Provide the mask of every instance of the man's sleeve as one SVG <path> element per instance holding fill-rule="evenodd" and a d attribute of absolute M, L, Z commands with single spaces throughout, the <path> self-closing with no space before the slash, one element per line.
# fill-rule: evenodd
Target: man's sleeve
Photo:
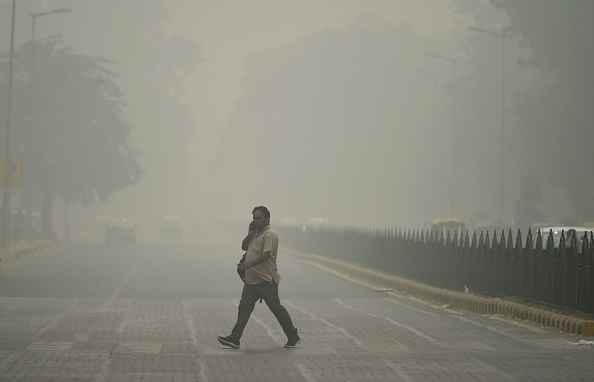
<path fill-rule="evenodd" d="M 266 233 L 264 237 L 264 241 L 263 252 L 271 252 L 271 254 L 275 254 L 278 250 L 278 237 L 276 233 Z"/>

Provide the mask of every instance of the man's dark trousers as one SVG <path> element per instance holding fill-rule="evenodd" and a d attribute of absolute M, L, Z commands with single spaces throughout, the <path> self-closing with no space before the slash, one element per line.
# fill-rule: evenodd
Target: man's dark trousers
<path fill-rule="evenodd" d="M 248 321 L 257 301 L 262 298 L 277 319 L 287 337 L 295 335 L 296 329 L 293 325 L 291 317 L 285 308 L 281 305 L 278 293 L 278 286 L 276 283 L 263 282 L 252 285 L 245 284 L 243 288 L 242 294 L 238 309 L 238 317 L 237 322 L 230 335 L 239 340 Z"/>

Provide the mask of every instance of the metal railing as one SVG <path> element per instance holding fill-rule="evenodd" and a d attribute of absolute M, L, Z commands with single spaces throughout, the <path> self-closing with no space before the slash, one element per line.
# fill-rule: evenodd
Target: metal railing
<path fill-rule="evenodd" d="M 304 252 L 316 254 L 347 261 L 436 286 L 459 290 L 467 288 L 474 293 L 497 297 L 510 296 L 586 313 L 594 313 L 594 238 L 591 230 L 582 241 L 574 237 L 566 244 L 565 233 L 561 235 L 559 243 L 556 247 L 551 232 L 541 234 L 539 230 L 534 236 L 530 230 L 524 237 L 519 230 L 514 238 L 511 228 L 507 233 L 466 231 L 460 235 L 426 230 L 392 229 L 378 229 L 328 226 L 305 230 L 300 227 L 276 226 L 282 246 Z"/>

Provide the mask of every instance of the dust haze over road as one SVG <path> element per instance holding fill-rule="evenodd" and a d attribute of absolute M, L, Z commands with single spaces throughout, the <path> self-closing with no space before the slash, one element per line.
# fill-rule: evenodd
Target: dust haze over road
<path fill-rule="evenodd" d="M 98 241 L 53 247 L 11 263 L 3 269 L 0 285 L 0 379 L 8 381 L 69 380 L 104 381 L 157 380 L 230 381 L 234 380 L 341 381 L 419 381 L 453 379 L 462 380 L 588 380 L 592 372 L 591 356 L 592 346 L 588 336 L 571 336 L 495 317 L 454 311 L 389 291 L 381 291 L 381 285 L 361 285 L 291 256 L 283 249 L 278 253 L 281 276 L 282 303 L 289 311 L 304 341 L 295 349 L 284 349 L 285 336 L 276 319 L 264 304 L 257 304 L 242 338 L 240 349 L 225 348 L 216 341 L 216 335 L 226 335 L 235 321 L 242 284 L 232 267 L 237 258 L 236 243 L 230 235 L 218 233 L 194 242 L 173 242 L 106 245 Z"/>
<path fill-rule="evenodd" d="M 37 19 L 37 41 L 42 45 L 50 36 L 61 35 L 62 44 L 77 52 L 109 59 L 125 102 L 121 115 L 132 127 L 128 138 L 144 174 L 141 180 L 85 207 L 73 201 L 65 207 L 57 194 L 53 219 L 56 232 L 62 229 L 66 210 L 74 234 L 92 231 L 94 216 L 128 216 L 139 222 L 139 230 L 148 237 L 156 235 L 163 215 L 181 215 L 187 227 L 214 219 L 247 220 L 253 205 L 268 205 L 274 222 L 294 221 L 301 225 L 309 216 L 323 216 L 338 225 L 421 227 L 436 217 L 458 216 L 473 224 L 500 219 L 510 227 L 517 222 L 525 176 L 540 177 L 540 153 L 524 149 L 534 134 L 539 112 L 529 109 L 531 92 L 537 94 L 563 78 L 562 64 L 553 71 L 529 60 L 543 54 L 538 41 L 527 41 L 525 27 L 537 27 L 520 19 L 512 4 L 496 7 L 492 1 L 440 0 L 252 2 L 139 1 L 78 2 L 70 0 L 20 1 L 16 19 L 16 45 L 26 44 L 31 38 L 30 14 L 67 7 L 73 11 Z M 543 219 L 589 219 L 589 214 L 577 212 L 587 201 L 584 190 L 590 179 L 560 185 L 542 176 L 540 198 L 529 201 Z M 496 38 L 468 30 L 476 26 L 495 33 L 510 27 L 506 42 L 505 125 L 502 129 L 501 51 Z M 8 33 L 11 1 L 0 2 L 0 28 Z M 29 105 L 17 92 L 14 104 Z M 571 1 L 566 12 L 579 9 Z M 7 49 L 7 39 L 0 41 L 1 50 Z"/>
<path fill-rule="evenodd" d="M 461 217 L 471 225 L 490 222 L 523 228 L 540 221 L 577 224 L 594 219 L 594 177 L 589 169 L 592 162 L 594 82 L 591 43 L 594 2 L 575 0 L 325 0 L 281 1 L 101 0 L 19 0 L 15 21 L 15 75 L 11 152 L 22 159 L 23 183 L 14 187 L 13 211 L 20 207 L 51 217 L 53 233 L 68 239 L 43 250 L 4 259 L 0 284 L 0 374 L 8 380 L 76 379 L 97 381 L 142 379 L 233 380 L 400 380 L 588 380 L 591 376 L 591 343 L 560 333 L 488 316 L 459 312 L 394 293 L 381 285 L 366 285 L 281 250 L 279 256 L 283 300 L 305 342 L 289 354 L 274 316 L 259 303 L 239 350 L 221 348 L 216 339 L 234 323 L 242 285 L 234 270 L 254 205 L 268 206 L 273 227 L 287 221 L 301 226 L 313 215 L 338 226 L 420 228 L 436 217 Z M 0 0 L 0 106 L 8 104 L 7 96 L 12 0 Z M 129 217 L 136 225 L 137 238 L 129 236 L 130 221 L 121 222 L 126 242 L 105 243 L 105 225 L 110 217 Z M 180 228 L 182 240 L 161 240 L 163 222 Z M 8 129 L 0 119 L 0 148 Z M 280 247 L 290 240 L 281 234 Z"/>

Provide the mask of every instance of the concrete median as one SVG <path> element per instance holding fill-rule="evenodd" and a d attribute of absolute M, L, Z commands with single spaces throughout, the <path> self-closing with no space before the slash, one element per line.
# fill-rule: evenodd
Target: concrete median
<path fill-rule="evenodd" d="M 282 247 L 282 252 L 298 260 L 310 263 L 324 269 L 373 286 L 388 288 L 424 300 L 479 314 L 504 315 L 574 334 L 589 335 L 594 335 L 594 320 L 586 319 L 558 313 L 551 309 L 530 306 L 522 303 L 501 298 L 496 298 L 439 288 L 359 265 L 314 254 L 306 254 Z"/>
<path fill-rule="evenodd" d="M 8 267 L 11 263 L 17 260 L 36 253 L 51 246 L 57 243 L 54 241 L 46 241 L 38 240 L 38 241 L 18 243 L 17 244 L 5 249 L 0 249 L 0 269 Z"/>
<path fill-rule="evenodd" d="M 0 249 L 0 258 L 4 259 L 15 258 L 19 258 L 31 254 L 35 253 L 50 246 L 56 243 L 53 241 L 36 241 L 29 243 L 20 243 L 9 248 L 5 249 Z"/>

